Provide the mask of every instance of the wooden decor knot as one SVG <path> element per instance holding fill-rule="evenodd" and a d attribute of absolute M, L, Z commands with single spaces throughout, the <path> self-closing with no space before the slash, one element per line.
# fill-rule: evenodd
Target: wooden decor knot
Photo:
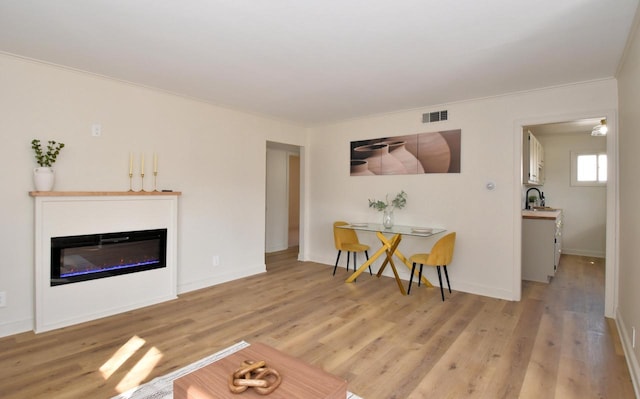
<path fill-rule="evenodd" d="M 262 395 L 267 395 L 271 393 L 280 385 L 282 378 L 276 369 L 268 368 L 265 361 L 257 361 L 245 360 L 241 365 L 241 367 L 235 370 L 230 376 L 228 380 L 228 387 L 232 393 L 241 393 L 245 391 L 249 388 L 253 388 L 258 393 Z"/>

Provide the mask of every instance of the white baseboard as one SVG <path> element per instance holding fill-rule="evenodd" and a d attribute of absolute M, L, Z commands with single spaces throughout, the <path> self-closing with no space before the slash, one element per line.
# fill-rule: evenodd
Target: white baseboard
<path fill-rule="evenodd" d="M 81 323 L 86 321 L 93 320 L 111 315 L 128 311 L 170 300 L 175 299 L 172 295 L 172 297 L 156 298 L 146 302 L 132 304 L 126 308 L 111 309 L 107 312 L 102 312 L 75 318 L 72 320 L 66 320 L 46 326 L 38 332 L 43 332 L 73 324 Z M 178 285 L 178 293 L 183 293 L 215 285 L 264 272 L 267 266 L 263 265 L 249 270 L 244 270 L 243 273 L 230 273 L 214 278 Z M 34 330 L 34 318 L 26 319 L 4 323 L 0 322 L 0 338 Z"/>
<path fill-rule="evenodd" d="M 562 254 L 565 255 L 572 255 L 590 257 L 601 258 L 605 258 L 607 254 L 603 251 L 596 251 L 581 249 L 562 248 Z"/>
<path fill-rule="evenodd" d="M 492 287 L 452 280 L 452 290 L 489 297 L 507 300 L 516 300 L 513 292 Z M 398 261 L 396 263 L 399 276 L 407 285 L 410 278 L 410 270 L 405 267 L 403 263 Z M 430 268 L 425 268 L 425 277 L 429 279 L 434 286 L 439 287 L 436 272 Z M 325 257 L 308 260 L 315 263 L 324 264 L 331 267 L 331 271 L 335 264 L 335 257 L 332 261 Z M 382 274 L 383 276 L 395 278 L 391 268 L 387 267 Z M 338 265 L 338 269 L 345 269 L 346 265 L 346 261 L 343 254 Z M 382 262 L 379 258 L 372 266 L 375 275 Z M 358 256 L 358 268 L 365 260 L 364 256 Z M 350 262 L 350 270 L 352 270 L 352 265 Z M 413 283 L 416 284 L 416 278 Z"/>
<path fill-rule="evenodd" d="M 640 397 L 640 366 L 634 352 L 631 340 L 627 332 L 628 330 L 619 311 L 616 310 L 616 323 L 620 337 L 623 349 L 629 370 L 636 397 Z"/>
<path fill-rule="evenodd" d="M 174 295 L 167 295 L 154 298 L 150 298 L 123 306 L 119 306 L 99 309 L 101 311 L 83 314 L 78 314 L 71 317 L 41 324 L 41 325 L 34 328 L 35 333 L 40 333 L 57 329 L 91 321 L 118 314 L 169 301 L 178 298 Z"/>
<path fill-rule="evenodd" d="M 0 338 L 20 333 L 31 331 L 33 331 L 34 321 L 31 317 L 30 319 L 26 319 L 22 320 L 9 322 L 5 323 L 0 323 Z"/>
<path fill-rule="evenodd" d="M 178 294 L 181 294 L 213 286 L 246 277 L 266 272 L 266 265 L 264 265 L 254 267 L 249 269 L 244 269 L 239 272 L 234 270 L 233 272 L 221 274 L 211 278 L 184 283 L 178 283 Z"/>
<path fill-rule="evenodd" d="M 270 253 L 287 250 L 288 249 L 288 245 L 286 244 L 280 244 L 282 245 L 277 245 L 265 248 L 265 253 Z"/>

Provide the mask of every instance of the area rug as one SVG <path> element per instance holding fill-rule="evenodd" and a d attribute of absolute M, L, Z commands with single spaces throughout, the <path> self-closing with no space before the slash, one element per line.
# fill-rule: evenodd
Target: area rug
<path fill-rule="evenodd" d="M 236 352 L 249 346 L 250 344 L 244 341 L 242 341 L 189 365 L 163 376 L 158 377 L 147 383 L 123 393 L 113 397 L 112 399 L 173 399 L 173 382 L 174 380 Z M 348 391 L 345 399 L 362 399 L 362 398 Z M 241 394 L 236 396 L 240 398 Z"/>

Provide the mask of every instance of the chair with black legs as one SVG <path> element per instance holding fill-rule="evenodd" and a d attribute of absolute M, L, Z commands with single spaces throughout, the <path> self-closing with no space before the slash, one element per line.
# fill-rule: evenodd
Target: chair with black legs
<path fill-rule="evenodd" d="M 455 244 L 456 233 L 452 232 L 439 239 L 432 248 L 431 253 L 421 254 L 423 253 L 413 255 L 408 259 L 413 262 L 408 290 L 408 294 L 410 293 L 412 282 L 416 267 L 416 263 L 420 265 L 418 280 L 418 287 L 422 279 L 423 265 L 434 267 L 436 267 L 439 279 L 442 301 L 445 299 L 441 273 L 441 267 L 443 268 L 450 294 L 451 290 L 447 269 L 447 265 L 451 263 Z"/>
<path fill-rule="evenodd" d="M 348 225 L 348 223 L 343 221 L 336 221 L 333 225 L 333 229 L 335 246 L 338 251 L 336 262 L 333 271 L 333 275 L 335 275 L 342 250 L 347 252 L 347 272 L 349 269 L 349 265 L 350 253 L 353 253 L 354 273 L 356 269 L 356 256 L 357 252 L 364 252 L 367 260 L 369 259 L 368 254 L 369 246 L 365 244 L 361 244 L 355 231 L 351 229 L 343 228 L 339 228 L 338 226 Z M 369 271 L 372 275 L 371 267 L 369 265 Z"/>

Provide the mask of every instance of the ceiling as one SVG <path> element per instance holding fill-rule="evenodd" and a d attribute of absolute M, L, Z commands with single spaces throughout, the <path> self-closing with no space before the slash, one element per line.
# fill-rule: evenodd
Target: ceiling
<path fill-rule="evenodd" d="M 615 76 L 631 28 L 639 0 L 549 0 L 527 1 L 501 0 L 393 0 L 272 0 L 268 1 L 232 0 L 1 0 L 0 5 L 0 51 L 94 73 L 207 101 L 219 105 L 307 125 L 322 124 L 363 116 Z"/>

